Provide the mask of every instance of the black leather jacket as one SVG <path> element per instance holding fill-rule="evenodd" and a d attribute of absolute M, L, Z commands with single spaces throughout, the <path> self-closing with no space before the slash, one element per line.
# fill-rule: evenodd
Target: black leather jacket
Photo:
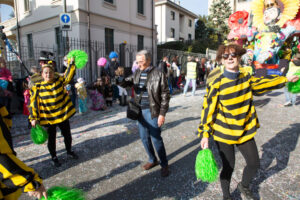
<path fill-rule="evenodd" d="M 168 111 L 169 106 L 170 94 L 168 85 L 166 77 L 166 75 L 158 69 L 154 67 L 150 66 L 150 69 L 147 76 L 147 90 L 149 97 L 150 109 L 152 118 L 159 117 L 157 116 L 161 115 L 165 116 L 167 111 Z M 133 74 L 125 79 L 125 81 L 120 85 L 123 87 L 128 87 L 126 86 L 132 87 L 133 85 L 135 93 L 135 97 L 137 96 L 136 93 L 138 88 L 141 71 L 140 69 L 137 69 L 134 74 Z"/>

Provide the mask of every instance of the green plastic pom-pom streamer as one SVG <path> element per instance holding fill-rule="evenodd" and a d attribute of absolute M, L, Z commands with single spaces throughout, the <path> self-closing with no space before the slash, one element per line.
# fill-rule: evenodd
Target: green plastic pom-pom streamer
<path fill-rule="evenodd" d="M 77 189 L 74 189 L 62 186 L 53 186 L 55 187 L 51 187 L 47 192 L 48 200 L 85 200 L 84 194 L 81 190 Z M 45 200 L 45 198 L 43 197 L 39 200 Z"/>
<path fill-rule="evenodd" d="M 88 61 L 88 57 L 87 53 L 81 50 L 73 50 L 69 52 L 67 56 L 68 59 L 74 58 L 75 60 L 75 64 L 76 68 L 80 69 L 84 68 L 86 64 Z"/>
<path fill-rule="evenodd" d="M 32 141 L 36 144 L 42 144 L 46 142 L 48 138 L 48 134 L 46 130 L 41 127 L 41 126 L 37 124 L 36 126 L 31 128 L 31 137 Z"/>
<path fill-rule="evenodd" d="M 207 182 L 211 183 L 217 180 L 218 178 L 218 168 L 212 152 L 210 149 L 205 149 L 200 151 L 199 151 L 196 158 L 195 167 L 195 171 L 197 179 L 201 179 L 203 182 Z"/>
<path fill-rule="evenodd" d="M 298 81 L 294 82 L 288 82 L 288 91 L 292 93 L 300 93 L 300 78 Z M 298 71 L 293 75 L 296 75 L 300 77 L 300 71 Z"/>

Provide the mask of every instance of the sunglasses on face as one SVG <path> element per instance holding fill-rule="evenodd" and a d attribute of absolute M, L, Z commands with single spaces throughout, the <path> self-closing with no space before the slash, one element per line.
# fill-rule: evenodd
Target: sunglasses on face
<path fill-rule="evenodd" d="M 265 7 L 268 8 L 274 7 L 276 4 L 274 3 L 269 3 L 271 4 L 266 4 Z"/>
<path fill-rule="evenodd" d="M 229 54 L 224 54 L 223 53 L 222 58 L 227 59 L 231 56 L 232 58 L 236 58 L 237 56 L 237 54 L 235 53 L 231 53 Z"/>

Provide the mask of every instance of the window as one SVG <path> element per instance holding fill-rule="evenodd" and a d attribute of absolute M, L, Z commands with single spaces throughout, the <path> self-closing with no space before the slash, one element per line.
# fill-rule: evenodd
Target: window
<path fill-rule="evenodd" d="M 29 11 L 29 0 L 24 0 L 24 10 L 25 12 Z"/>
<path fill-rule="evenodd" d="M 104 0 L 104 1 L 109 3 L 114 4 L 114 0 Z"/>
<path fill-rule="evenodd" d="M 27 38 L 28 52 L 28 57 L 30 58 L 34 58 L 34 54 L 33 43 L 32 34 L 27 34 Z"/>
<path fill-rule="evenodd" d="M 175 20 L 175 12 L 173 11 L 171 11 L 171 19 L 174 20 Z"/>
<path fill-rule="evenodd" d="M 137 12 L 140 14 L 144 15 L 144 0 L 137 0 Z"/>
<path fill-rule="evenodd" d="M 189 27 L 192 27 L 192 21 L 193 20 L 189 19 Z"/>
<path fill-rule="evenodd" d="M 108 54 L 112 51 L 114 51 L 114 30 L 109 28 L 105 28 L 105 49 L 106 55 L 110 55 Z"/>
<path fill-rule="evenodd" d="M 192 40 L 192 34 L 188 34 L 188 40 Z"/>
<path fill-rule="evenodd" d="M 144 48 L 144 36 L 142 35 L 138 35 L 137 42 L 138 51 L 145 49 Z"/>
<path fill-rule="evenodd" d="M 175 29 L 173 28 L 171 28 L 171 38 L 175 38 Z"/>

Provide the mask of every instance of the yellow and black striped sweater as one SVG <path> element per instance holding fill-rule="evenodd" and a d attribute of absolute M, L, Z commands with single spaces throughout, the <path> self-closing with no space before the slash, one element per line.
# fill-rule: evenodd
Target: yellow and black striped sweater
<path fill-rule="evenodd" d="M 75 65 L 71 65 L 66 71 L 63 76 L 56 77 L 53 82 L 46 82 L 44 81 L 36 83 L 31 89 L 30 106 L 29 110 L 30 112 L 29 120 L 37 120 L 41 125 L 45 125 L 49 124 L 51 125 L 60 123 L 68 119 L 75 114 L 76 111 L 72 102 L 69 96 L 65 90 L 64 87 L 71 81 L 74 76 L 75 72 Z"/>
<path fill-rule="evenodd" d="M 254 137 L 259 126 L 259 124 L 255 108 L 253 102 L 253 95 L 261 95 L 266 92 L 275 89 L 283 87 L 287 81 L 287 77 L 275 76 L 275 75 L 259 78 L 251 76 L 247 72 L 240 73 L 236 79 L 230 79 L 224 76 L 224 73 L 220 74 L 216 79 L 207 86 L 207 92 L 204 98 L 201 116 L 201 121 L 198 129 L 199 137 L 202 133 L 204 137 L 208 137 L 213 134 L 214 140 L 229 144 L 240 144 Z"/>
<path fill-rule="evenodd" d="M 0 200 L 5 199 L 18 199 L 21 193 L 22 192 L 20 188 L 23 188 L 24 192 L 34 191 L 42 184 L 42 180 L 35 171 L 27 166 L 14 155 L 13 153 L 11 141 L 11 134 L 9 130 L 11 126 L 11 120 L 7 111 L 4 106 L 0 105 L 0 172 L 1 176 L 0 185 Z"/>

